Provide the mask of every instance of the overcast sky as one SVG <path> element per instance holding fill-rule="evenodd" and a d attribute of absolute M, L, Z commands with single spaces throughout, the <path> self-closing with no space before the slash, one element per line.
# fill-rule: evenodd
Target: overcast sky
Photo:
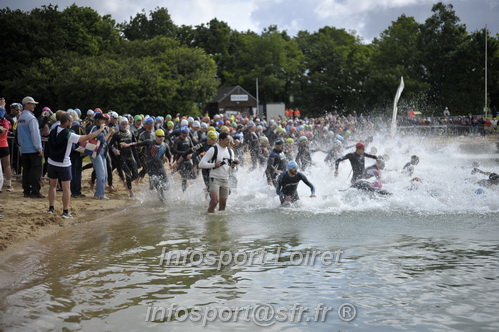
<path fill-rule="evenodd" d="M 299 30 L 315 31 L 326 25 L 345 29 L 349 31 L 353 30 L 368 43 L 377 36 L 402 14 L 415 17 L 416 21 L 423 23 L 431 14 L 432 5 L 438 2 L 437 0 L 78 0 L 0 0 L 0 7 L 4 8 L 19 9 L 27 11 L 45 4 L 58 4 L 60 11 L 72 3 L 93 8 L 102 15 L 109 14 L 118 22 L 127 21 L 143 9 L 148 13 L 158 7 L 166 7 L 176 25 L 198 25 L 209 22 L 213 18 L 227 22 L 232 29 L 242 31 L 251 30 L 259 33 L 270 25 L 277 25 L 280 30 L 286 30 L 293 37 Z M 453 4 L 455 12 L 469 32 L 482 29 L 486 25 L 493 35 L 499 33 L 499 0 L 454 0 L 441 2 Z"/>

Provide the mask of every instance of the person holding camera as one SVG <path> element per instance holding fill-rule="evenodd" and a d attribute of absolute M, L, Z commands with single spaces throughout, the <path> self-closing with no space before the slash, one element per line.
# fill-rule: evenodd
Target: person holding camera
<path fill-rule="evenodd" d="M 214 213 L 218 204 L 219 207 L 219 211 L 225 211 L 227 199 L 229 195 L 229 171 L 231 167 L 234 168 L 239 164 L 239 160 L 234 159 L 234 152 L 229 148 L 230 137 L 227 133 L 223 132 L 218 136 L 218 143 L 208 150 L 199 163 L 199 168 L 203 169 L 207 169 L 210 171 L 209 178 L 210 203 L 209 204 L 208 213 Z"/>

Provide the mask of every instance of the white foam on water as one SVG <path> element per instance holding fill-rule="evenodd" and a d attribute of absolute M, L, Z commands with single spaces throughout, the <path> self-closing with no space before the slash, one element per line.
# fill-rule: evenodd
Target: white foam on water
<path fill-rule="evenodd" d="M 485 192 L 479 195 L 474 192 L 481 187 L 475 183 L 488 177 L 484 175 L 471 175 L 472 161 L 479 161 L 481 170 L 497 172 L 499 156 L 495 153 L 495 144 L 491 142 L 484 142 L 477 154 L 464 151 L 461 146 L 467 142 L 476 144 L 471 137 L 468 141 L 449 138 L 445 141 L 439 140 L 435 142 L 425 137 L 390 137 L 378 135 L 366 149 L 368 153 L 371 147 L 377 147 L 377 155 L 389 154 L 389 158 L 386 162 L 386 168 L 382 173 L 383 189 L 394 194 L 390 196 L 371 195 L 350 187 L 351 168 L 348 160 L 341 163 L 339 177 L 334 177 L 333 170 L 324 162 L 325 152 L 317 152 L 312 154 L 314 165 L 303 172 L 316 188 L 316 198 L 309 198 L 310 190 L 302 181 L 298 187 L 300 202 L 291 208 L 282 208 L 283 213 L 305 212 L 318 214 L 323 213 L 341 214 L 347 212 L 394 212 L 428 214 L 483 213 L 495 212 L 499 210 L 499 187 L 483 188 Z M 246 159 L 246 167 L 240 167 L 236 174 L 238 186 L 229 197 L 227 210 L 244 213 L 280 209 L 280 203 L 273 187 L 268 185 L 264 173 L 264 169 L 249 170 L 250 161 Z M 188 209 L 195 209 L 205 214 L 209 201 L 205 198 L 204 185 L 200 175 L 197 180 L 191 180 L 186 192 L 181 191 L 179 178 L 172 178 L 166 206 L 182 206 Z M 417 155 L 420 161 L 411 178 L 401 171 L 404 165 L 410 161 L 412 155 Z M 142 201 L 158 200 L 154 192 L 149 192 L 140 197 Z M 414 183 L 413 190 L 410 190 L 412 177 L 421 177 L 422 183 Z M 374 164 L 374 160 L 366 158 L 366 168 Z M 352 148 L 343 151 L 343 154 L 354 152 Z M 347 146 L 354 145 L 356 141 L 352 141 Z"/>

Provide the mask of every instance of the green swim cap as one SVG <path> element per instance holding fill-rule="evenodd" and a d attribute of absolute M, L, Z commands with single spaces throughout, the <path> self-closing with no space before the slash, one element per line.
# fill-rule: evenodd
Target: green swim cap
<path fill-rule="evenodd" d="M 135 122 L 139 120 L 142 120 L 142 117 L 139 115 L 135 115 L 133 119 L 134 121 Z"/>

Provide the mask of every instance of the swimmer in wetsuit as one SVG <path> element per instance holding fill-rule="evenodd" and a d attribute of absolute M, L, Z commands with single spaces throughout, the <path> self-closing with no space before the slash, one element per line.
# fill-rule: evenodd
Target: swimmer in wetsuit
<path fill-rule="evenodd" d="M 299 198 L 297 191 L 298 182 L 303 181 L 311 190 L 311 198 L 316 197 L 315 193 L 315 189 L 312 183 L 310 183 L 304 174 L 298 171 L 298 164 L 294 161 L 290 161 L 287 166 L 287 170 L 279 176 L 277 183 L 276 193 L 278 194 L 281 202 L 281 205 L 285 205 L 287 203 L 296 202 Z"/>
<path fill-rule="evenodd" d="M 338 171 L 339 163 L 347 159 L 350 161 L 352 167 L 353 175 L 351 181 L 353 185 L 357 180 L 362 178 L 364 173 L 365 167 L 365 157 L 375 159 L 379 159 L 375 156 L 364 152 L 365 148 L 364 143 L 360 142 L 356 144 L 356 151 L 353 153 L 349 153 L 341 158 L 338 158 L 335 162 L 335 171 L 334 175 L 338 177 Z"/>
<path fill-rule="evenodd" d="M 364 180 L 360 180 L 353 184 L 352 185 L 351 187 L 371 193 L 376 193 L 382 195 L 392 195 L 392 194 L 386 191 L 381 189 L 382 185 L 380 181 L 376 181 L 372 183 L 369 182 Z"/>
<path fill-rule="evenodd" d="M 478 181 L 477 184 L 484 187 L 490 187 L 494 185 L 498 185 L 499 183 L 499 175 L 495 173 L 491 173 L 489 176 L 489 179 L 486 179 Z"/>
<path fill-rule="evenodd" d="M 364 178 L 367 179 L 373 177 L 374 177 L 378 180 L 382 179 L 381 178 L 381 171 L 385 168 L 385 164 L 383 160 L 379 159 L 378 159 L 375 164 L 367 168 L 366 169 L 364 173 Z"/>
<path fill-rule="evenodd" d="M 176 170 L 180 164 L 181 165 L 185 159 L 187 159 L 189 155 L 192 155 L 191 159 L 195 162 L 194 169 L 197 169 L 200 160 L 206 153 L 210 148 L 214 146 L 217 141 L 218 137 L 218 133 L 215 131 L 209 131 L 207 134 L 207 138 L 196 145 L 188 149 L 178 158 L 177 163 L 174 164 L 172 168 Z M 202 169 L 202 174 L 203 178 L 206 188 L 210 187 L 209 186 L 209 169 Z"/>
<path fill-rule="evenodd" d="M 412 176 L 414 172 L 414 166 L 418 164 L 419 162 L 419 157 L 415 155 L 411 156 L 411 161 L 404 165 L 402 172 L 408 174 L 406 175 Z"/>
<path fill-rule="evenodd" d="M 141 147 L 142 146 L 146 147 L 146 157 L 145 161 L 150 183 L 150 188 L 157 190 L 160 199 L 164 204 L 166 201 L 166 190 L 168 186 L 168 178 L 163 163 L 168 162 L 171 166 L 172 160 L 172 156 L 169 148 L 165 141 L 165 133 L 161 128 L 155 131 L 155 140 L 148 139 L 141 142 L 133 142 L 129 143 L 121 142 L 120 144 L 121 148 L 128 148 L 131 146 Z"/>

